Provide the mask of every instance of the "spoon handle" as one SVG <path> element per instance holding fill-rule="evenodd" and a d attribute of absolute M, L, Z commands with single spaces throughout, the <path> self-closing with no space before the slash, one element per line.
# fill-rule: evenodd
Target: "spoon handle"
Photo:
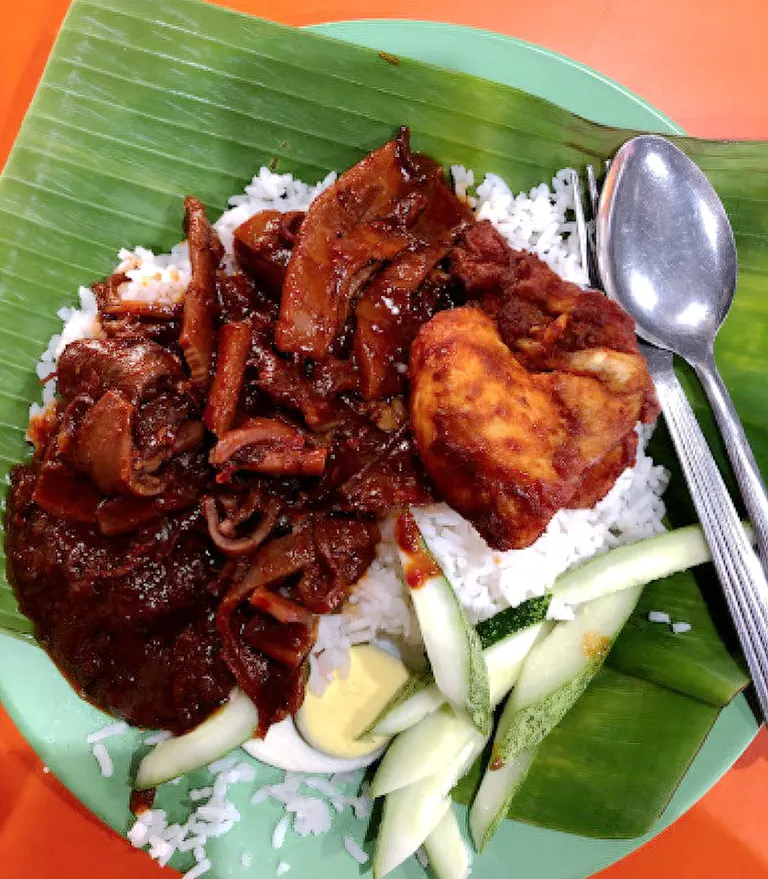
<path fill-rule="evenodd" d="M 768 573 L 768 492 L 738 415 L 725 385 L 716 366 L 714 355 L 710 355 L 704 362 L 694 363 L 694 367 L 711 405 L 737 479 L 748 515 L 755 531 L 758 550 L 764 569 Z"/>
<path fill-rule="evenodd" d="M 716 570 L 724 591 L 731 615 L 752 675 L 764 719 L 768 718 L 768 583 L 761 564 L 752 547 L 689 402 L 674 373 L 672 355 L 659 349 L 644 347 L 659 400 L 713 558 Z"/>

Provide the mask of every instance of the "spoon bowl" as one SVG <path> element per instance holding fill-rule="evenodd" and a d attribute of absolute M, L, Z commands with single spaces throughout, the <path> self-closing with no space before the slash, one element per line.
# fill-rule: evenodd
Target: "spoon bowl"
<path fill-rule="evenodd" d="M 732 230 L 721 201 L 703 173 L 680 149 L 662 137 L 644 134 L 625 143 L 617 153 L 607 174 L 597 218 L 597 258 L 606 292 L 627 310 L 636 322 L 639 335 L 655 345 L 665 347 L 693 362 L 705 360 L 711 353 L 714 339 L 732 304 L 737 277 L 736 249 Z"/>

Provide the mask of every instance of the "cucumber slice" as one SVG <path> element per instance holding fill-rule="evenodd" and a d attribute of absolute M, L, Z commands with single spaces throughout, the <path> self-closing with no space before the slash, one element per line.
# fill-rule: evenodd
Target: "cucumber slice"
<path fill-rule="evenodd" d="M 486 737 L 480 734 L 465 715 L 457 714 L 450 705 L 445 704 L 417 724 L 395 738 L 384 755 L 372 782 L 371 793 L 375 798 L 413 784 L 443 770 L 450 765 L 463 763 L 467 754 L 479 747 L 481 749 Z"/>
<path fill-rule="evenodd" d="M 418 795 L 408 787 L 389 795 L 385 801 L 373 863 L 373 879 L 381 879 L 395 869 L 416 852 L 419 847 L 451 808 L 451 800 L 446 794 L 441 797 Z"/>
<path fill-rule="evenodd" d="M 525 779 L 536 755 L 534 750 L 523 751 L 498 769 L 487 769 L 470 811 L 470 831 L 477 850 L 481 851 L 493 835 L 504 818 L 515 795 Z"/>
<path fill-rule="evenodd" d="M 366 767 L 376 761 L 384 751 L 383 747 L 370 754 L 354 758 L 339 758 L 324 754 L 311 747 L 298 732 L 292 718 L 288 718 L 270 727 L 264 739 L 250 739 L 241 746 L 247 753 L 264 763 L 289 772 L 301 772 L 311 774 L 330 774 L 353 771 Z"/>
<path fill-rule="evenodd" d="M 484 650 L 484 656 L 488 670 L 491 704 L 494 708 L 499 704 L 515 685 L 527 657 L 533 647 L 552 630 L 552 624 L 545 621 L 536 623 L 497 642 Z"/>
<path fill-rule="evenodd" d="M 529 599 L 517 606 L 508 608 L 499 612 L 492 617 L 479 623 L 476 627 L 482 646 L 485 650 L 515 634 L 545 620 L 550 601 L 550 596 L 546 595 Z"/>
<path fill-rule="evenodd" d="M 430 865 L 437 879 L 467 879 L 470 873 L 471 863 L 469 850 L 463 838 L 453 809 L 449 809 L 424 842 L 424 847 L 429 858 Z"/>
<path fill-rule="evenodd" d="M 470 623 L 458 598 L 428 549 L 411 513 L 407 511 L 398 518 L 395 531 L 404 578 L 409 588 L 436 684 L 445 697 L 460 710 L 466 711 L 472 722 L 483 735 L 489 735 L 491 722 L 491 709 L 488 676 L 479 636 Z"/>
<path fill-rule="evenodd" d="M 470 767 L 484 746 L 485 741 L 466 720 L 462 719 L 464 726 L 475 734 L 474 744 L 467 751 L 455 759 L 443 765 L 439 771 L 415 783 L 394 791 L 386 796 L 373 862 L 374 878 L 379 879 L 396 868 L 422 845 L 445 815 L 450 807 L 449 795 L 458 780 Z"/>
<path fill-rule="evenodd" d="M 135 789 L 143 790 L 154 787 L 184 774 L 201 768 L 223 756 L 246 741 L 253 735 L 258 723 L 258 712 L 252 701 L 240 690 L 236 688 L 231 695 L 229 701 L 218 709 L 196 728 L 181 736 L 172 738 L 160 743 L 141 761 L 133 785 Z"/>
<path fill-rule="evenodd" d="M 407 682 L 389 705 L 385 708 L 369 730 L 363 735 L 383 735 L 392 736 L 410 728 L 445 704 L 445 697 L 434 683 L 430 683 L 432 677 L 430 673 L 427 678 L 418 678 L 418 685 L 411 686 L 411 681 Z"/>
<path fill-rule="evenodd" d="M 634 609 L 642 592 L 641 585 L 587 603 L 577 610 L 574 620 L 558 624 L 554 629 L 529 655 L 524 664 L 516 685 L 504 709 L 495 738 L 492 760 L 494 764 L 506 763 L 518 754 L 539 744 L 579 698 L 603 663 L 614 641 Z"/>
<path fill-rule="evenodd" d="M 549 629 L 549 624 L 544 622 L 549 602 L 549 597 L 530 599 L 518 607 L 505 610 L 475 627 L 485 648 L 483 654 L 488 672 L 491 708 L 495 707 L 513 687 L 526 656 L 535 642 Z M 409 679 L 363 735 L 394 735 L 410 728 L 444 704 L 446 699 L 434 683 L 430 671 Z"/>
<path fill-rule="evenodd" d="M 710 561 L 712 556 L 700 526 L 687 526 L 614 549 L 589 561 L 559 577 L 553 586 L 552 594 L 565 604 L 578 605 L 626 589 L 647 584 L 653 581 Z M 753 537 L 752 529 L 745 524 L 745 530 L 752 541 Z"/>

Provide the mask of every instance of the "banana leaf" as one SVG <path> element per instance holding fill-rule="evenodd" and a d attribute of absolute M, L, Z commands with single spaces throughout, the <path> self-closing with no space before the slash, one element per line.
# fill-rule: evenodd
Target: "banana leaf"
<path fill-rule="evenodd" d="M 636 837 L 645 833 L 665 807 L 676 786 L 674 779 L 683 775 L 717 718 L 718 709 L 701 701 L 608 668 L 603 668 L 580 700 L 542 744 L 530 772 L 510 809 L 509 817 L 548 828 L 603 839 Z M 486 764 L 480 759 L 454 791 L 455 800 L 470 802 Z M 606 796 L 606 790 L 622 792 L 620 796 Z"/>
<path fill-rule="evenodd" d="M 692 698 L 604 667 L 586 692 L 540 747 L 534 765 L 510 809 L 510 817 L 553 829 L 599 838 L 623 838 L 639 836 L 646 831 L 671 797 L 670 780 L 683 774 L 714 723 L 719 709 Z M 469 780 L 456 795 L 465 800 L 473 788 Z M 606 797 L 606 789 L 623 791 L 621 797 Z M 473 769 L 479 776 L 479 764 Z"/>
<path fill-rule="evenodd" d="M 343 169 L 391 136 L 396 125 L 410 125 L 414 144 L 447 165 L 457 163 L 503 176 L 514 190 L 528 189 L 566 166 L 581 168 L 610 156 L 631 132 L 593 124 L 537 97 L 498 84 L 401 58 L 397 64 L 373 51 L 233 13 L 191 0 L 74 0 L 0 183 L 0 463 L 3 476 L 26 452 L 24 436 L 28 405 L 40 395 L 33 365 L 59 325 L 55 310 L 71 302 L 78 286 L 110 272 L 119 247 L 141 244 L 163 252 L 180 238 L 183 194 L 193 192 L 216 214 L 263 163 L 313 182 L 333 169 Z M 684 578 L 653 587 L 645 600 L 656 609 L 673 609 L 695 623 L 695 636 L 667 641 L 643 624 L 639 609 L 607 669 L 545 747 L 515 810 L 516 818 L 585 833 L 603 832 L 592 817 L 581 820 L 578 795 L 611 805 L 614 827 L 631 836 L 652 821 L 678 783 L 721 705 L 747 681 L 706 613 L 716 584 Z M 735 306 L 719 341 L 718 359 L 759 461 L 768 467 L 768 385 L 763 378 L 768 340 L 768 144 L 715 142 L 674 138 L 704 169 L 721 195 L 735 228 L 741 273 Z M 631 754 L 619 728 L 645 753 L 654 750 L 654 771 L 643 786 L 623 785 L 609 770 L 619 756 Z M 19 612 L 6 582 L 0 583 L 0 631 L 27 637 L 32 627 Z M 716 431 L 697 383 L 685 372 L 686 387 L 711 441 L 717 445 Z M 590 777 L 557 754 L 587 754 L 580 725 L 591 725 L 589 760 L 603 769 Z M 649 804 L 638 818 L 632 796 Z M 558 764 L 556 786 L 545 780 Z M 717 626 L 726 630 L 728 621 L 716 615 Z"/>

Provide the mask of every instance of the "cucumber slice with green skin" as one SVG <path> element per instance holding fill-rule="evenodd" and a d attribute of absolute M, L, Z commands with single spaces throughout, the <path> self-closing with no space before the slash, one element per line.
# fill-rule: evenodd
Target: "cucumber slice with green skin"
<path fill-rule="evenodd" d="M 525 657 L 533 644 L 540 637 L 550 599 L 546 596 L 529 600 L 515 608 L 508 608 L 475 627 L 484 648 L 483 654 L 488 671 L 491 708 L 495 707 L 514 685 Z M 405 731 L 439 708 L 446 700 L 433 681 L 431 673 L 427 671 L 408 680 L 363 735 L 393 735 Z"/>
<path fill-rule="evenodd" d="M 641 595 L 643 586 L 638 586 L 589 602 L 577 610 L 574 620 L 558 624 L 554 629 L 527 657 L 515 687 L 502 713 L 493 747 L 492 766 L 503 765 L 520 753 L 537 746 L 559 722 L 584 691 L 605 660 L 615 639 L 633 611 Z"/>
<path fill-rule="evenodd" d="M 394 530 L 405 581 L 409 589 L 436 684 L 449 702 L 467 713 L 472 722 L 483 735 L 490 734 L 491 712 L 488 676 L 479 636 L 470 623 L 458 598 L 428 549 L 411 513 L 406 511 L 398 519 Z"/>
<path fill-rule="evenodd" d="M 486 650 L 511 636 L 545 620 L 550 601 L 550 596 L 546 595 L 541 597 L 530 598 L 516 607 L 510 607 L 499 612 L 492 617 L 477 624 L 476 629 L 483 648 Z"/>
<path fill-rule="evenodd" d="M 530 599 L 517 607 L 504 610 L 476 626 L 484 651 L 491 679 L 493 675 L 489 660 L 489 649 L 511 635 L 544 619 L 552 596 L 565 604 L 578 605 L 627 589 L 633 588 L 710 561 L 711 554 L 700 526 L 688 526 L 614 549 L 587 562 L 557 578 L 550 595 Z M 365 733 L 393 735 L 408 728 L 439 707 L 442 702 L 428 672 L 406 683 Z M 745 529 L 753 540 L 752 528 L 746 523 Z M 514 683 L 514 675 L 512 679 L 507 689 Z"/>
<path fill-rule="evenodd" d="M 424 841 L 424 847 L 429 858 L 430 865 L 437 879 L 465 879 L 469 876 L 471 863 L 469 850 L 463 838 L 454 811 L 450 808 L 435 828 Z"/>
<path fill-rule="evenodd" d="M 522 752 L 498 769 L 486 771 L 471 808 L 469 819 L 471 835 L 478 851 L 483 849 L 505 817 L 515 795 L 525 779 L 532 764 L 535 754 L 535 749 Z"/>
<path fill-rule="evenodd" d="M 711 553 L 700 526 L 687 526 L 614 549 L 589 561 L 559 577 L 553 586 L 552 593 L 558 600 L 570 605 L 578 605 L 623 590 L 646 584 L 712 560 Z M 753 541 L 753 534 L 750 525 L 744 525 L 749 537 Z"/>
<path fill-rule="evenodd" d="M 379 797 L 418 782 L 445 769 L 446 766 L 463 763 L 469 753 L 482 747 L 487 738 L 476 730 L 465 715 L 456 713 L 450 705 L 444 704 L 440 708 L 394 739 L 385 753 L 372 782 L 371 791 L 372 796 Z"/>
<path fill-rule="evenodd" d="M 499 704 L 515 685 L 529 653 L 538 642 L 551 631 L 552 624 L 545 620 L 534 624 L 525 629 L 507 637 L 485 649 L 484 654 L 488 670 L 491 704 L 494 708 Z"/>
<path fill-rule="evenodd" d="M 426 840 L 444 817 L 450 806 L 450 792 L 458 780 L 470 767 L 485 745 L 485 738 L 478 735 L 465 718 L 461 718 L 464 726 L 476 734 L 473 744 L 463 753 L 448 763 L 444 763 L 439 771 L 415 783 L 394 791 L 386 796 L 373 863 L 374 879 L 379 879 L 393 870 L 414 853 Z"/>
<path fill-rule="evenodd" d="M 141 761 L 133 785 L 135 789 L 141 790 L 155 787 L 186 773 L 199 769 L 222 757 L 251 738 L 258 724 L 258 712 L 252 701 L 240 690 L 236 688 L 231 695 L 229 701 L 218 709 L 196 728 L 181 736 L 172 738 L 160 743 Z"/>

